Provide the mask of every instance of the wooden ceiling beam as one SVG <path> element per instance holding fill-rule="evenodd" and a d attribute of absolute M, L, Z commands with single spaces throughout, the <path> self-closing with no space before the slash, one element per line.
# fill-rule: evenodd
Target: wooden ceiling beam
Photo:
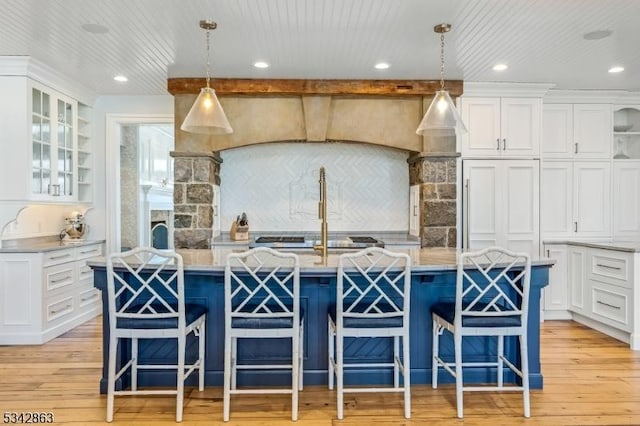
<path fill-rule="evenodd" d="M 403 96 L 432 96 L 440 87 L 440 80 L 317 80 L 295 79 L 237 79 L 233 78 L 225 79 L 211 79 L 211 85 L 218 95 L 344 95 Z M 201 88 L 206 86 L 206 80 L 202 78 L 171 78 L 167 80 L 168 92 L 173 95 L 184 94 L 198 94 Z M 447 80 L 444 85 L 452 97 L 462 95 L 463 85 L 462 80 Z"/>

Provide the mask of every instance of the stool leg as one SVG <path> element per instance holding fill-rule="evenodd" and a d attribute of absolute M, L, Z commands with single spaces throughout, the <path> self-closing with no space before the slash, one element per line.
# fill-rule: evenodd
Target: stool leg
<path fill-rule="evenodd" d="M 344 387 L 343 378 L 344 369 L 343 366 L 343 337 L 339 331 L 337 331 L 336 336 L 336 366 L 337 392 L 337 415 L 338 419 L 343 420 L 343 410 L 344 400 L 343 385 Z"/>
<path fill-rule="evenodd" d="M 138 338 L 131 338 L 132 353 L 132 357 L 131 386 L 132 391 L 136 391 L 137 389 L 138 357 Z"/>
<path fill-rule="evenodd" d="M 225 334 L 224 357 L 224 377 L 223 400 L 223 418 L 224 422 L 229 421 L 230 403 L 231 375 L 231 355 L 232 357 L 231 343 L 233 339 L 229 334 L 230 330 L 228 328 Z"/>
<path fill-rule="evenodd" d="M 231 389 L 235 390 L 237 387 L 237 382 L 236 384 L 237 378 L 237 337 L 233 337 L 231 340 Z"/>
<path fill-rule="evenodd" d="M 504 363 L 503 359 L 504 353 L 504 336 L 497 336 L 497 353 L 498 357 L 497 364 L 497 375 L 498 373 L 497 381 L 498 387 L 503 387 L 504 373 Z"/>
<path fill-rule="evenodd" d="M 438 384 L 438 371 L 439 365 L 436 358 L 439 354 L 439 337 L 440 339 L 439 327 L 435 320 L 433 320 L 432 333 L 432 388 L 437 390 Z"/>
<path fill-rule="evenodd" d="M 393 337 L 394 353 L 394 357 L 393 361 L 394 365 L 394 387 L 397 388 L 399 387 L 399 366 L 398 362 L 400 358 L 399 357 L 399 339 L 398 335 Z"/>
<path fill-rule="evenodd" d="M 458 418 L 463 418 L 463 385 L 462 352 L 462 336 L 457 330 L 454 332 L 455 360 L 456 382 L 456 393 L 457 415 Z"/>
<path fill-rule="evenodd" d="M 117 350 L 118 338 L 111 334 L 109 341 L 108 377 L 107 398 L 107 413 L 106 417 L 107 422 L 112 422 L 113 418 L 114 406 L 115 378 L 116 371 L 116 358 Z"/>
<path fill-rule="evenodd" d="M 328 389 L 333 390 L 334 386 L 335 368 L 334 370 L 335 356 L 335 346 L 334 348 L 335 340 L 335 330 L 333 326 L 331 318 L 329 316 L 328 323 L 328 385 Z"/>
<path fill-rule="evenodd" d="M 304 349 L 303 351 L 304 345 L 304 322 L 302 322 L 300 326 L 299 352 L 299 381 L 298 388 L 301 392 L 303 390 L 304 374 Z"/>
<path fill-rule="evenodd" d="M 199 363 L 199 391 L 203 391 L 205 382 L 205 338 L 206 330 L 205 326 L 206 322 L 206 318 L 202 323 L 199 328 Z"/>
<path fill-rule="evenodd" d="M 411 397 L 410 388 L 411 380 L 410 376 L 411 372 L 410 367 L 410 349 L 409 338 L 408 334 L 402 337 L 403 345 L 403 371 L 404 393 L 404 398 L 405 418 L 411 418 Z"/>
<path fill-rule="evenodd" d="M 177 377 L 176 402 L 176 422 L 181 422 L 183 414 L 184 387 L 185 363 L 186 339 L 186 335 L 182 332 L 178 337 L 178 354 Z"/>
<path fill-rule="evenodd" d="M 292 336 L 291 351 L 292 349 L 292 380 L 291 384 L 292 398 L 292 421 L 297 421 L 298 415 L 298 400 L 299 378 L 299 340 L 300 334 L 294 328 L 294 332 Z"/>
<path fill-rule="evenodd" d="M 519 338 L 520 342 L 521 354 L 521 366 L 522 378 L 523 396 L 524 412 L 524 416 L 528 418 L 530 417 L 530 400 L 529 379 L 528 356 L 528 348 L 527 339 L 525 335 L 520 335 Z"/>

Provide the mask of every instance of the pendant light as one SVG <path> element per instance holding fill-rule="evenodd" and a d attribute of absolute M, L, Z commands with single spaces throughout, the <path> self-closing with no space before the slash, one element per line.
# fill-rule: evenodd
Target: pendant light
<path fill-rule="evenodd" d="M 207 50 L 206 59 L 206 87 L 202 88 L 199 94 L 181 126 L 181 130 L 192 133 L 207 134 L 228 134 L 233 132 L 214 90 L 210 86 L 210 74 L 209 70 L 210 66 L 209 56 L 210 48 L 210 31 L 216 29 L 217 24 L 210 20 L 201 20 L 199 24 L 202 29 L 206 30 L 206 46 Z"/>
<path fill-rule="evenodd" d="M 440 90 L 436 91 L 435 95 L 428 109 L 416 131 L 420 135 L 451 135 L 454 131 L 458 134 L 465 134 L 467 130 L 450 96 L 448 91 L 444 89 L 444 35 L 452 29 L 450 24 L 443 23 L 435 26 L 433 31 L 440 34 L 440 45 L 441 49 L 440 54 Z"/>

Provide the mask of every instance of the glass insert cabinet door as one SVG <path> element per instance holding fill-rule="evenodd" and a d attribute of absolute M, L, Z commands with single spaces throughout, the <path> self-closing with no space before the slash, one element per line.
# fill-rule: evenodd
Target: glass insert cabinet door
<path fill-rule="evenodd" d="M 39 88 L 33 87 L 32 92 L 32 165 L 31 190 L 32 194 L 41 195 L 72 197 L 74 193 L 74 173 L 76 106 L 74 101 L 60 98 Z"/>

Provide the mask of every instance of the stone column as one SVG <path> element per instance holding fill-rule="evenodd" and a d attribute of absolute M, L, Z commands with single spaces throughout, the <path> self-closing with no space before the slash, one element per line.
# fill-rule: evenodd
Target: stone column
<path fill-rule="evenodd" d="M 410 185 L 420 185 L 420 235 L 422 247 L 457 247 L 457 196 L 456 175 L 457 153 L 419 153 L 409 158 L 409 173 Z"/>
<path fill-rule="evenodd" d="M 184 248 L 203 249 L 210 249 L 213 230 L 213 185 L 220 185 L 219 171 L 222 160 L 217 152 L 203 153 L 181 152 L 172 152 L 171 155 L 174 159 L 174 245 L 176 249 Z"/>

